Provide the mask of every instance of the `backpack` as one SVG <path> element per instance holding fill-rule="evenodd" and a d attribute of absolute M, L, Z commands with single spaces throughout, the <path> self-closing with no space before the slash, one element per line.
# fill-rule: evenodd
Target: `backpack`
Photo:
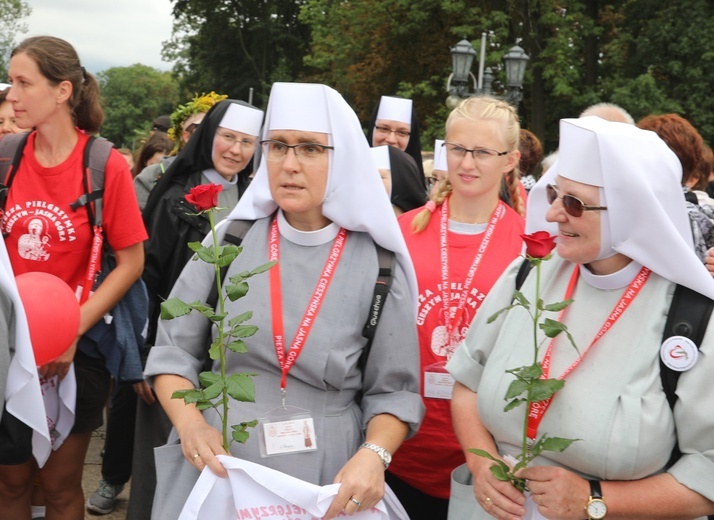
<path fill-rule="evenodd" d="M 110 141 L 91 136 L 85 146 L 83 163 L 85 172 L 83 182 L 85 193 L 70 205 L 73 210 L 86 205 L 89 216 L 90 226 L 102 226 L 102 199 L 104 191 L 104 170 L 113 145 Z M 20 162 L 29 133 L 11 134 L 0 140 L 0 211 L 4 212 L 7 196 Z"/>
<path fill-rule="evenodd" d="M 79 347 L 83 347 L 83 342 L 92 341 L 105 359 L 110 373 L 120 382 L 134 382 L 143 380 L 142 371 L 138 348 L 132 348 L 134 344 L 143 345 L 143 333 L 148 317 L 148 296 L 143 281 L 139 277 L 110 312 L 114 319 L 112 323 L 108 323 L 106 319 L 101 319 L 81 337 Z M 90 136 L 83 153 L 83 185 L 85 193 L 69 206 L 74 210 L 84 206 L 87 210 L 89 222 L 94 232 L 94 239 L 101 237 L 99 244 L 103 245 L 97 256 L 101 267 L 90 262 L 86 276 L 95 284 L 105 277 L 117 265 L 110 247 L 103 239 L 103 198 L 105 182 L 105 168 L 113 146 L 110 141 Z M 29 134 L 6 135 L 0 142 L 0 215 L 4 212 L 8 194 L 19 165 Z M 89 295 L 89 291 L 82 291 L 81 304 Z M 118 322 L 122 326 L 113 326 Z"/>
<path fill-rule="evenodd" d="M 383 307 L 391 286 L 393 275 L 395 259 L 394 253 L 376 244 L 378 258 L 379 270 L 374 289 L 372 301 L 370 305 L 368 316 L 362 331 L 362 336 L 368 340 L 358 362 L 359 368 L 364 371 Z M 234 220 L 229 223 L 223 239 L 224 243 L 229 243 L 239 247 L 243 239 L 252 225 L 252 221 L 240 220 Z M 213 283 L 206 302 L 209 306 L 215 308 L 218 296 L 216 287 Z M 224 280 L 229 266 L 222 266 L 220 276 Z"/>
<path fill-rule="evenodd" d="M 672 336 L 683 336 L 693 341 L 695 345 L 699 349 L 708 325 L 710 317 L 714 308 L 714 301 L 707 297 L 698 293 L 687 287 L 677 284 L 670 306 L 662 338 L 662 342 Z M 672 411 L 678 398 L 676 391 L 678 380 L 681 373 L 666 366 L 660 357 L 660 373 L 662 386 Z M 528 260 L 524 260 L 519 269 L 516 279 L 516 290 L 520 290 L 532 266 Z M 667 466 L 668 468 L 682 455 L 676 443 Z M 709 516 L 711 520 L 714 516 Z"/>

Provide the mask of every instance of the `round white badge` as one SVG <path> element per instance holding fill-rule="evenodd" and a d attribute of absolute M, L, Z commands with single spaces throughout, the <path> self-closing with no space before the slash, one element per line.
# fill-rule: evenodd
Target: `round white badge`
<path fill-rule="evenodd" d="M 663 362 L 670 369 L 680 372 L 686 371 L 690 369 L 696 364 L 699 355 L 699 351 L 695 343 L 688 338 L 681 336 L 673 336 L 666 339 L 661 346 L 660 355 Z"/>

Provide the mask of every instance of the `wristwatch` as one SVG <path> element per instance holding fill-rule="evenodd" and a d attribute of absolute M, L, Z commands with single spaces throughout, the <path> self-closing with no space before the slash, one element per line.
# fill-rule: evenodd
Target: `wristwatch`
<path fill-rule="evenodd" d="M 590 496 L 588 502 L 585 507 L 586 513 L 589 520 L 600 520 L 606 517 L 607 511 L 607 507 L 603 499 L 600 482 L 596 480 L 589 480 L 590 486 Z"/>
<path fill-rule="evenodd" d="M 381 460 L 385 470 L 387 469 L 392 460 L 392 456 L 390 452 L 384 448 L 372 443 L 365 442 L 359 447 L 362 448 L 368 449 L 374 452 L 379 456 Z"/>

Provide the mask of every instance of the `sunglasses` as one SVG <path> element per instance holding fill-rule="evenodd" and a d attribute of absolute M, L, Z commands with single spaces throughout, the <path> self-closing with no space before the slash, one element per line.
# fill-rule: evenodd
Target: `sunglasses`
<path fill-rule="evenodd" d="M 581 217 L 584 211 L 592 211 L 607 210 L 607 206 L 600 206 L 586 205 L 578 198 L 572 195 L 567 195 L 559 196 L 557 188 L 549 183 L 546 187 L 546 192 L 548 203 L 552 205 L 556 199 L 561 198 L 566 213 L 573 217 Z"/>

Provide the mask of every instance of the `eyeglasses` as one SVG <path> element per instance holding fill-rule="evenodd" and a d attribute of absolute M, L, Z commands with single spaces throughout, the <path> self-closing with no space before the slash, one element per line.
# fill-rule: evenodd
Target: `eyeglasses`
<path fill-rule="evenodd" d="M 216 137 L 220 138 L 227 146 L 232 147 L 237 143 L 240 143 L 241 149 L 244 150 L 250 150 L 254 148 L 256 143 L 252 140 L 246 138 L 242 138 L 242 139 L 232 135 L 220 132 L 216 132 Z"/>
<path fill-rule="evenodd" d="M 294 151 L 296 158 L 303 163 L 316 162 L 327 156 L 328 150 L 334 150 L 334 147 L 315 143 L 301 143 L 294 145 L 289 145 L 281 141 L 275 140 L 264 140 L 259 142 L 263 148 L 264 154 L 269 161 L 283 161 L 291 148 Z"/>
<path fill-rule="evenodd" d="M 384 137 L 394 133 L 397 137 L 402 138 L 408 138 L 411 134 L 410 132 L 402 129 L 394 130 L 388 127 L 379 125 L 381 126 L 375 126 L 376 133 Z"/>
<path fill-rule="evenodd" d="M 584 211 L 592 211 L 607 210 L 607 207 L 601 206 L 586 205 L 578 198 L 572 195 L 567 195 L 559 196 L 558 193 L 557 187 L 549 184 L 546 187 L 546 192 L 548 203 L 552 205 L 556 199 L 561 198 L 565 211 L 571 216 L 576 217 L 581 217 Z"/>
<path fill-rule="evenodd" d="M 443 142 L 441 146 L 446 148 L 447 154 L 454 158 L 454 159 L 463 160 L 468 152 L 471 154 L 475 162 L 483 163 L 491 160 L 497 157 L 503 156 L 509 153 L 508 151 L 499 152 L 495 150 L 486 148 L 468 149 L 462 146 L 453 143 Z"/>

